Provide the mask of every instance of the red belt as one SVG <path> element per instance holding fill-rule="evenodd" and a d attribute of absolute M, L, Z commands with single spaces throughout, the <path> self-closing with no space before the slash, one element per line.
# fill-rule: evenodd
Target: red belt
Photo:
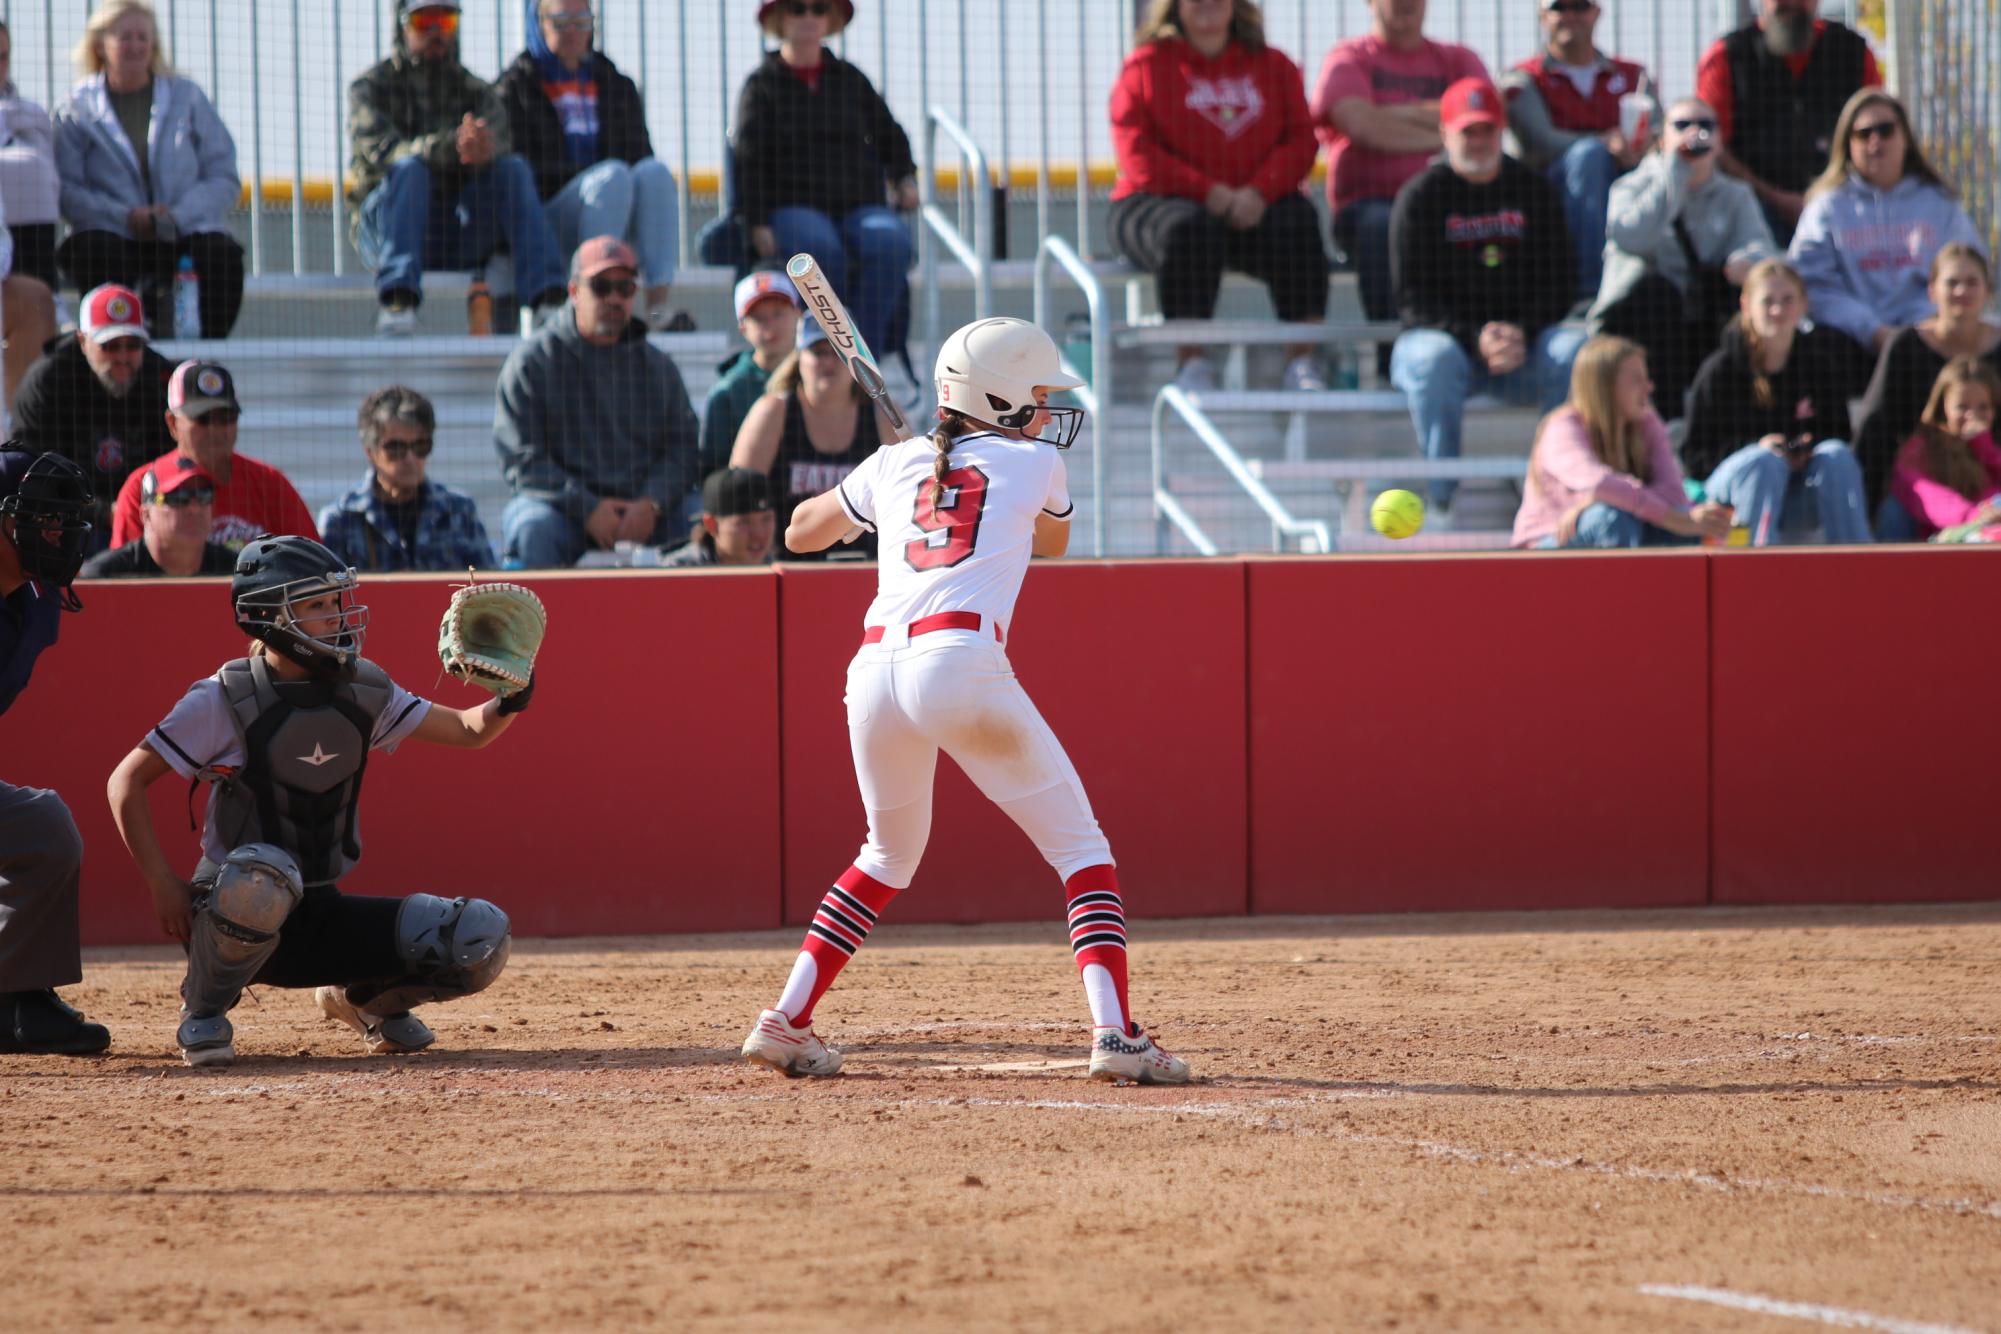
<path fill-rule="evenodd" d="M 983 619 L 982 614 L 966 611 L 946 611 L 921 618 L 909 624 L 908 637 L 912 638 L 935 631 L 954 629 L 981 630 Z M 866 627 L 863 645 L 880 643 L 885 636 L 885 626 Z M 1002 638 L 999 622 L 993 622 L 996 641 Z"/>

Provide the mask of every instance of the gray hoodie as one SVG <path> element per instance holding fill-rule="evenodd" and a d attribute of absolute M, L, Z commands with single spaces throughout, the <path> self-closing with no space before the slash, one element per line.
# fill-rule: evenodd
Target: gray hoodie
<path fill-rule="evenodd" d="M 1608 205 L 1603 279 L 1589 316 L 1596 322 L 1649 271 L 1656 272 L 1685 292 L 1692 274 L 1672 225 L 1681 217 L 1699 261 L 1718 269 L 1735 260 L 1755 263 L 1780 253 L 1752 188 L 1717 169 L 1700 189 L 1689 188 L 1690 165 L 1680 154 L 1655 151 L 1613 183 Z"/>
<path fill-rule="evenodd" d="M 568 303 L 509 355 L 498 380 L 495 440 L 505 478 L 515 493 L 549 501 L 580 525 L 603 497 L 656 500 L 663 516 L 654 541 L 679 540 L 685 533 L 684 501 L 698 482 L 699 426 L 683 380 L 671 357 L 647 343 L 645 325 L 634 319 L 617 345 L 599 346 L 586 342 L 577 330 L 574 306 Z"/>
<path fill-rule="evenodd" d="M 1909 174 L 1885 192 L 1851 173 L 1839 188 L 1810 196 L 1791 244 L 1790 260 L 1806 282 L 1813 321 L 1839 330 L 1867 348 L 1877 327 L 1909 326 L 1936 313 L 1928 293 L 1930 263 L 1945 244 L 1961 240 L 1986 254 L 1987 248 L 1960 204 L 1942 188 Z"/>

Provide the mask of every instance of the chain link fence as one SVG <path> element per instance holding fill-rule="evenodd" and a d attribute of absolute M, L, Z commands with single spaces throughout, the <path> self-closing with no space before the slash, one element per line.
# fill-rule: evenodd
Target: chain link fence
<path fill-rule="evenodd" d="M 2001 75 L 2001 0 L 1881 0 L 1883 31 L 1888 40 L 1891 68 L 1888 81 L 1906 103 L 1918 138 L 1939 173 L 1956 186 L 1962 200 L 1987 242 L 1990 254 L 2001 251 L 2001 165 Z"/>

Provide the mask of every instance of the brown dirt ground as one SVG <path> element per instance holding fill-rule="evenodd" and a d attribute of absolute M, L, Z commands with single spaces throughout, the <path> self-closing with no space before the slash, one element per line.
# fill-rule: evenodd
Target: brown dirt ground
<path fill-rule="evenodd" d="M 182 1069 L 171 1046 L 179 957 L 165 949 L 94 951 L 70 997 L 114 1028 L 113 1053 L 95 1060 L 0 1057 L 0 1229 L 10 1251 L 1 1324 L 14 1328 L 381 1327 L 1082 1328 L 1754 1329 L 1798 1324 L 1640 1289 L 1686 1285 L 1962 1328 L 2001 1328 L 2001 905 L 1925 908 L 1588 913 L 1139 923 L 1134 1004 L 1201 1077 L 1187 1089 L 1114 1088 L 1084 1079 L 1080 989 L 1056 928 L 882 928 L 821 1008 L 820 1027 L 850 1061 L 839 1080 L 793 1082 L 736 1063 L 740 1036 L 783 979 L 797 934 L 521 942 L 503 979 L 481 997 L 428 1011 L 439 1047 L 416 1057 L 371 1058 L 299 993 L 259 989 L 236 1011 L 240 1063 L 225 1072 Z"/>

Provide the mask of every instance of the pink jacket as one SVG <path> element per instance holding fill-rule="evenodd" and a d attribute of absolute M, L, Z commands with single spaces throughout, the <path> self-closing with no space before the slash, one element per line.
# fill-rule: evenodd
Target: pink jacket
<path fill-rule="evenodd" d="M 1652 479 L 1644 483 L 1632 475 L 1615 472 L 1595 455 L 1584 420 L 1573 409 L 1565 407 L 1548 419 L 1530 459 L 1528 485 L 1514 525 L 1512 544 L 1515 548 L 1532 547 L 1554 534 L 1564 514 L 1582 502 L 1603 502 L 1657 525 L 1668 512 L 1690 508 L 1683 485 L 1683 473 L 1661 419 L 1650 410 L 1642 426 Z"/>
<path fill-rule="evenodd" d="M 1891 481 L 1892 492 L 1916 522 L 1922 538 L 1945 528 L 1968 522 L 1975 510 L 2001 493 L 2001 447 L 1997 447 L 1990 433 L 1982 433 L 1968 443 L 1987 474 L 1987 485 L 1979 499 L 1970 499 L 1926 474 L 1923 468 L 1925 441 L 1921 434 L 1912 436 L 1900 450 L 1895 461 Z"/>

